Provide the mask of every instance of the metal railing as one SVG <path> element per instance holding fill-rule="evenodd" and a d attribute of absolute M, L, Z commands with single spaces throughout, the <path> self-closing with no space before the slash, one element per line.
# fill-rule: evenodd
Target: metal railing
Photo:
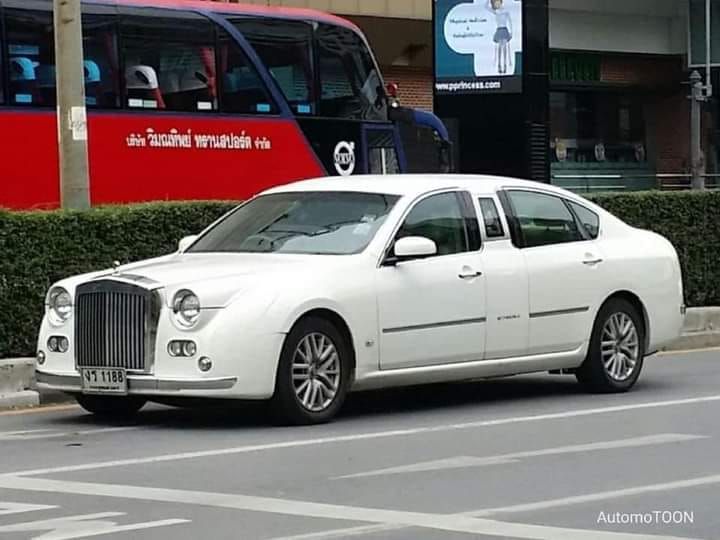
<path fill-rule="evenodd" d="M 553 183 L 559 183 L 563 188 L 575 191 L 588 192 L 611 191 L 622 191 L 663 190 L 687 190 L 691 189 L 692 174 L 686 173 L 628 174 L 568 174 L 556 173 L 551 175 Z M 701 175 L 705 179 L 706 189 L 720 189 L 720 173 Z M 577 181 L 578 184 L 566 184 L 567 181 Z M 559 180 L 563 183 L 555 182 Z"/>

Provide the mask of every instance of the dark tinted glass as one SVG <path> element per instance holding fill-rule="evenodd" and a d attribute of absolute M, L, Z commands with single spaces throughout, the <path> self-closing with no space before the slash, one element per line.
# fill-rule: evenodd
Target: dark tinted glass
<path fill-rule="evenodd" d="M 180 12 L 151 9 L 132 9 L 121 20 L 122 48 L 125 70 L 126 107 L 178 111 L 212 111 L 217 109 L 217 91 L 214 35 L 211 23 L 203 17 Z"/>
<path fill-rule="evenodd" d="M 533 247 L 579 241 L 583 239 L 573 216 L 561 198 L 553 196 L 529 191 L 510 191 L 509 196 L 512 202 L 521 229 L 525 247 Z"/>
<path fill-rule="evenodd" d="M 397 235 L 396 239 L 412 236 L 424 237 L 434 241 L 437 247 L 438 255 L 446 255 L 469 251 L 468 241 L 464 218 L 457 195 L 453 193 L 444 193 L 428 197 L 417 203 L 409 213 Z"/>
<path fill-rule="evenodd" d="M 261 19 L 245 18 L 237 18 L 230 20 L 249 42 L 265 66 L 277 82 L 292 110 L 298 115 L 309 115 L 315 113 L 313 89 L 313 63 L 311 43 L 312 39 L 312 28 L 308 23 L 265 18 Z"/>
<path fill-rule="evenodd" d="M 86 101 L 87 106 L 93 108 L 117 108 L 120 103 L 119 95 L 120 77 L 119 58 L 117 46 L 116 25 L 115 17 L 90 14 L 84 13 L 82 18 L 83 28 L 84 69 Z"/>
<path fill-rule="evenodd" d="M 480 198 L 479 202 L 483 218 L 487 238 L 495 238 L 504 237 L 504 230 L 497 206 L 492 198 Z"/>
<path fill-rule="evenodd" d="M 55 73 L 53 23 L 50 3 L 28 2 L 27 9 L 5 8 L 4 15 L 6 34 L 5 38 L 8 61 L 8 90 L 7 103 L 18 106 L 35 106 L 54 107 L 56 102 L 55 85 Z"/>
<path fill-rule="evenodd" d="M 599 216 L 594 212 L 579 204 L 568 201 L 568 202 L 575 213 L 591 239 L 596 239 L 599 234 Z"/>
<path fill-rule="evenodd" d="M 343 27 L 319 24 L 316 34 L 318 49 L 320 84 L 320 102 L 318 115 L 327 117 L 378 120 L 387 120 L 387 111 L 381 79 L 364 41 L 353 31 Z"/>
<path fill-rule="evenodd" d="M 349 254 L 361 252 L 370 242 L 397 201 L 398 196 L 350 192 L 296 192 L 266 195 L 256 198 L 229 215 L 195 243 L 188 252 L 237 252 L 327 254 Z"/>
<path fill-rule="evenodd" d="M 277 108 L 269 96 L 264 84 L 256 71 L 240 48 L 225 31 L 221 30 L 219 35 L 218 52 L 219 71 L 221 78 L 221 108 L 224 112 L 255 114 L 277 113 Z"/>

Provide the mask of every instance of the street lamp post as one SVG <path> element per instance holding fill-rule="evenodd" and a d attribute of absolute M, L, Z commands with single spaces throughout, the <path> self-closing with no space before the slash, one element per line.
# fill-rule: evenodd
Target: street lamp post
<path fill-rule="evenodd" d="M 86 209 L 90 206 L 87 141 L 87 119 L 85 101 L 83 49 L 80 0 L 53 0 L 56 71 L 58 142 L 59 146 L 60 183 L 61 204 L 63 208 L 74 209 Z"/>

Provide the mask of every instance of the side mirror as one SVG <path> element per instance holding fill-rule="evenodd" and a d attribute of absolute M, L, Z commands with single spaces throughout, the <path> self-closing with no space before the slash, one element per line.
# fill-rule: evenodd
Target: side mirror
<path fill-rule="evenodd" d="M 416 236 L 410 236 L 399 239 L 395 242 L 394 249 L 394 254 L 396 261 L 408 260 L 429 257 L 437 254 L 437 247 L 434 241 L 424 237 Z"/>
<path fill-rule="evenodd" d="M 183 238 L 179 241 L 178 246 L 178 251 L 181 253 L 185 252 L 197 239 L 199 235 L 191 235 Z"/>

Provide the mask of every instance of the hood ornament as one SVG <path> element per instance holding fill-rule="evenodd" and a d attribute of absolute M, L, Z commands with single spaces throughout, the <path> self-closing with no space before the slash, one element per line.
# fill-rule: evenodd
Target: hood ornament
<path fill-rule="evenodd" d="M 113 263 L 113 275 L 119 275 L 120 273 L 119 269 L 120 265 L 120 262 L 116 260 Z"/>

